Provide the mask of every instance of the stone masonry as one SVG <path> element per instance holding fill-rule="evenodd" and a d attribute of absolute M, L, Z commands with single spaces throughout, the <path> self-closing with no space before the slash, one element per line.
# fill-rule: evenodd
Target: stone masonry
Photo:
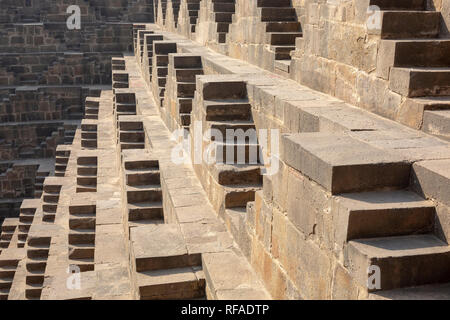
<path fill-rule="evenodd" d="M 65 0 L 50 8 L 46 1 L 15 1 L 0 3 L 0 70 L 0 216 L 5 216 L 0 232 L 0 299 L 18 300 L 89 299 L 294 299 L 450 299 L 450 50 L 450 0 L 363 1 L 261 0 L 189 0 L 127 1 L 72 1 L 82 8 L 83 29 L 69 32 L 53 25 L 65 23 Z"/>

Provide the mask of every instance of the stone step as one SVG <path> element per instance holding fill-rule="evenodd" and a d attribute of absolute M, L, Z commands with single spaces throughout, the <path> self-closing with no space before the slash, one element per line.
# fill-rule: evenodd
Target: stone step
<path fill-rule="evenodd" d="M 8 298 L 10 290 L 8 289 L 0 289 L 0 300 L 8 300 Z"/>
<path fill-rule="evenodd" d="M 393 91 L 398 93 L 404 96 L 411 97 L 442 96 L 446 96 L 450 95 L 450 68 L 401 68 L 393 67 L 390 73 L 389 88 Z"/>
<path fill-rule="evenodd" d="M 95 267 L 95 264 L 93 259 L 89 258 L 85 259 L 69 259 L 69 265 L 73 266 L 77 266 L 80 270 L 80 272 L 82 272 L 93 271 Z"/>
<path fill-rule="evenodd" d="M 129 76 L 128 72 L 126 72 L 114 71 L 112 75 L 112 80 L 118 82 L 123 82 L 128 83 L 129 81 Z"/>
<path fill-rule="evenodd" d="M 54 213 L 44 213 L 42 220 L 43 222 L 54 223 L 56 216 Z"/>
<path fill-rule="evenodd" d="M 422 286 L 382 291 L 376 292 L 369 295 L 369 300 L 435 300 L 450 300 L 450 282 L 445 284 L 428 285 Z"/>
<path fill-rule="evenodd" d="M 197 55 L 191 54 L 174 54 L 169 57 L 169 64 L 173 66 L 173 68 L 178 69 L 202 69 L 202 57 Z"/>
<path fill-rule="evenodd" d="M 275 60 L 290 60 L 291 58 L 291 52 L 295 50 L 295 46 L 285 45 L 279 45 L 277 46 L 272 46 L 270 47 L 273 52 L 274 52 L 275 56 Z"/>
<path fill-rule="evenodd" d="M 440 111 L 424 111 L 422 130 L 427 133 L 432 134 L 446 140 L 450 141 L 450 110 L 444 110 Z"/>
<path fill-rule="evenodd" d="M 188 254 L 185 240 L 181 232 L 180 227 L 176 224 L 162 224 L 157 225 L 149 225 L 140 227 L 132 228 L 130 234 L 132 256 L 135 262 L 136 273 L 142 272 L 182 268 L 197 266 L 201 263 L 199 254 L 192 255 Z"/>
<path fill-rule="evenodd" d="M 234 186 L 224 186 L 224 204 L 226 209 L 233 208 L 237 208 L 246 207 L 248 202 L 254 201 L 256 192 L 262 189 L 262 185 L 238 185 Z"/>
<path fill-rule="evenodd" d="M 175 84 L 177 97 L 184 98 L 193 98 L 196 88 L 196 83 L 194 82 L 178 82 Z"/>
<path fill-rule="evenodd" d="M 136 119 L 136 120 L 122 117 L 119 122 L 119 129 L 123 131 L 139 131 L 144 130 L 143 123 L 142 121 Z"/>
<path fill-rule="evenodd" d="M 296 12 L 294 8 L 290 7 L 263 7 L 258 9 L 260 17 L 261 17 L 261 21 L 265 22 L 280 21 L 284 21 L 295 22 L 298 20 Z"/>
<path fill-rule="evenodd" d="M 96 224 L 96 218 L 87 216 L 88 217 L 75 217 L 71 216 L 69 219 L 69 228 L 72 230 L 87 230 L 87 229 L 91 230 L 95 230 Z"/>
<path fill-rule="evenodd" d="M 28 285 L 32 285 L 36 284 L 39 285 L 43 285 L 44 281 L 45 272 L 40 270 L 36 270 L 36 271 L 27 272 L 26 279 L 26 284 Z"/>
<path fill-rule="evenodd" d="M 324 133 L 301 133 L 283 135 L 281 139 L 281 159 L 287 164 L 321 185 L 332 194 L 355 192 L 372 191 L 387 188 L 397 189 L 404 188 L 409 185 L 409 179 L 411 164 L 398 154 L 385 150 L 380 149 L 344 134 L 337 134 L 331 135 Z"/>
<path fill-rule="evenodd" d="M 26 268 L 28 272 L 30 272 L 39 271 L 44 272 L 47 264 L 47 257 L 44 257 L 40 258 L 28 258 L 26 262 Z"/>
<path fill-rule="evenodd" d="M 339 226 L 336 236 L 336 242 L 342 245 L 346 242 L 355 239 L 396 236 L 415 234 L 423 234 L 432 232 L 435 223 L 436 209 L 433 203 L 425 200 L 414 192 L 401 190 L 402 191 L 385 191 L 345 194 L 337 196 L 334 200 L 339 210 L 339 216 L 337 222 Z"/>
<path fill-rule="evenodd" d="M 298 32 L 268 32 L 270 33 L 266 33 L 266 43 L 272 45 L 282 45 L 295 46 L 296 38 L 301 37 L 302 37 L 302 33 Z"/>
<path fill-rule="evenodd" d="M 94 259 L 95 249 L 95 244 L 70 244 L 69 247 L 69 259 Z"/>
<path fill-rule="evenodd" d="M 257 0 L 257 7 L 291 7 L 291 1 L 289 0 Z"/>
<path fill-rule="evenodd" d="M 81 132 L 81 136 L 82 140 L 97 140 L 98 135 L 97 132 Z"/>
<path fill-rule="evenodd" d="M 116 112 L 121 113 L 136 113 L 136 104 L 134 103 L 116 103 Z"/>
<path fill-rule="evenodd" d="M 131 92 L 130 92 L 127 90 L 120 90 L 120 91 L 117 89 L 114 96 L 114 100 L 116 104 L 136 104 L 136 98 L 135 93 Z"/>
<path fill-rule="evenodd" d="M 382 18 L 381 39 L 424 38 L 436 38 L 439 34 L 441 14 L 440 12 L 432 11 L 381 11 Z"/>
<path fill-rule="evenodd" d="M 224 121 L 233 120 L 250 121 L 252 116 L 251 109 L 251 105 L 246 100 L 226 101 L 228 100 L 220 101 L 213 101 L 209 100 L 204 102 L 204 107 L 206 114 L 206 121 Z"/>
<path fill-rule="evenodd" d="M 448 52 L 450 52 L 450 39 L 412 39 L 410 40 L 382 40 L 380 44 L 380 52 L 378 58 L 377 73 L 387 79 L 390 68 L 395 67 L 446 67 L 450 66 L 450 58 Z"/>
<path fill-rule="evenodd" d="M 98 168 L 97 165 L 77 165 L 77 175 L 82 176 L 86 175 L 89 176 L 97 176 L 97 172 Z"/>
<path fill-rule="evenodd" d="M 3 278 L 13 278 L 15 274 L 17 268 L 17 264 L 13 265 L 11 265 L 9 266 L 5 265 L 0 267 L 0 277 Z"/>
<path fill-rule="evenodd" d="M 95 244 L 95 230 L 93 229 L 71 229 L 69 233 L 68 240 L 69 238 L 69 244 Z"/>
<path fill-rule="evenodd" d="M 214 142 L 214 158 L 217 163 L 225 163 L 229 165 L 236 165 L 252 164 L 256 165 L 261 163 L 262 156 L 259 147 L 258 143 L 235 143 L 228 143 Z"/>
<path fill-rule="evenodd" d="M 100 105 L 100 99 L 97 97 L 86 97 L 85 104 L 85 108 L 94 108 L 98 109 Z M 114 74 L 113 72 L 113 78 L 114 76 L 115 72 Z"/>
<path fill-rule="evenodd" d="M 49 252 L 49 248 L 44 246 L 40 247 L 32 247 L 34 248 L 28 247 L 27 253 L 27 257 L 30 258 L 44 258 L 48 257 Z"/>
<path fill-rule="evenodd" d="M 97 177 L 85 176 L 78 176 L 77 179 L 77 185 L 79 185 L 95 187 L 97 186 Z"/>
<path fill-rule="evenodd" d="M 13 279 L 14 278 L 6 277 L 0 277 L 0 289 L 10 289 L 12 285 Z"/>
<path fill-rule="evenodd" d="M 450 206 L 450 199 L 448 196 L 450 193 L 450 160 L 447 159 L 443 160 L 439 160 L 421 161 L 414 163 L 413 168 L 411 185 L 414 190 L 421 195 L 429 199 L 433 199 L 447 206 Z"/>
<path fill-rule="evenodd" d="M 208 291 L 208 298 L 216 300 L 270 300 L 271 298 L 260 279 L 255 273 L 252 267 L 243 256 L 239 255 L 233 251 L 224 251 L 226 252 L 208 253 L 202 254 L 202 262 L 203 270 Z M 233 274 L 228 271 L 233 269 Z"/>
<path fill-rule="evenodd" d="M 119 134 L 119 140 L 121 143 L 126 142 L 137 142 L 144 143 L 145 141 L 145 132 L 143 131 L 120 131 Z"/>
<path fill-rule="evenodd" d="M 361 240 L 353 240 L 349 242 L 346 250 L 347 264 L 351 273 L 360 284 L 365 286 L 368 282 L 368 268 L 371 266 L 376 266 L 380 268 L 380 276 L 381 286 L 378 290 L 386 290 L 430 284 L 439 283 L 445 283 L 450 281 L 450 247 L 430 233 L 425 235 L 417 235 L 377 238 Z M 369 289 L 369 291 L 378 291 L 375 289 Z"/>
<path fill-rule="evenodd" d="M 125 163 L 125 169 L 130 171 L 133 170 L 153 169 L 159 169 L 159 164 L 158 160 L 126 160 Z"/>
<path fill-rule="evenodd" d="M 179 82 L 189 83 L 190 82 L 194 83 L 194 92 L 195 90 L 195 86 L 196 76 L 199 75 L 203 75 L 203 69 L 199 68 L 197 68 L 191 67 L 193 68 L 175 69 L 176 77 L 176 81 Z"/>
<path fill-rule="evenodd" d="M 161 270 L 142 272 L 137 273 L 136 283 L 139 289 L 140 300 L 160 300 L 171 299 L 177 300 L 205 298 L 205 279 L 200 267 L 195 268 L 181 268 L 166 270 Z"/>
<path fill-rule="evenodd" d="M 41 297 L 42 289 L 43 289 L 41 284 L 26 284 L 25 291 L 25 297 L 28 299 L 38 299 Z"/>
<path fill-rule="evenodd" d="M 84 139 L 82 140 L 81 141 L 81 147 L 83 148 L 92 149 L 96 149 L 98 145 L 97 144 L 97 139 Z"/>
<path fill-rule="evenodd" d="M 300 32 L 302 31 L 300 22 L 290 22 L 280 21 L 278 22 L 266 22 L 266 32 Z"/>
<path fill-rule="evenodd" d="M 127 171 L 125 172 L 126 176 L 126 183 L 128 186 L 151 185 L 159 185 L 160 183 L 160 174 L 159 170 L 156 170 L 152 168 L 150 169 L 146 169 Z"/>
<path fill-rule="evenodd" d="M 231 120 L 227 120 L 223 121 L 208 121 L 205 129 L 215 130 L 221 133 L 223 136 L 224 142 L 227 137 L 227 131 L 230 132 L 230 139 L 233 138 L 233 135 L 238 136 L 243 139 L 245 138 L 239 136 L 242 134 L 247 134 L 249 135 L 244 137 L 255 143 L 257 142 L 257 135 L 255 125 L 253 121 L 249 121 L 241 120 L 243 121 Z"/>
<path fill-rule="evenodd" d="M 142 142 L 123 142 L 120 144 L 121 150 L 121 151 L 126 150 L 138 149 L 142 150 L 145 149 L 145 144 Z"/>
<path fill-rule="evenodd" d="M 159 185 L 143 185 L 141 186 L 127 186 L 126 190 L 127 192 L 127 198 L 128 204 L 142 203 L 147 202 L 162 202 L 162 191 Z"/>
<path fill-rule="evenodd" d="M 247 88 L 246 83 L 241 81 L 227 80 L 213 80 L 213 77 L 208 76 L 204 78 L 197 78 L 197 90 L 199 91 L 199 95 L 205 100 L 229 100 L 238 99 L 242 100 L 247 98 Z"/>
<path fill-rule="evenodd" d="M 399 0 L 392 2 L 394 1 L 388 0 L 370 0 L 370 5 L 377 6 L 382 10 L 425 10 L 425 1 L 423 0 Z"/>
<path fill-rule="evenodd" d="M 98 157 L 78 157 L 77 160 L 77 164 L 78 166 L 89 165 L 93 165 L 97 166 Z"/>
<path fill-rule="evenodd" d="M 161 202 L 151 202 L 147 203 L 143 202 L 145 203 L 140 203 L 128 204 L 128 220 L 131 221 L 149 220 L 158 221 L 163 219 L 163 210 Z"/>
<path fill-rule="evenodd" d="M 212 169 L 212 175 L 217 182 L 221 185 L 230 185 L 234 186 L 241 185 L 262 185 L 261 166 L 256 165 L 237 165 L 215 164 Z"/>

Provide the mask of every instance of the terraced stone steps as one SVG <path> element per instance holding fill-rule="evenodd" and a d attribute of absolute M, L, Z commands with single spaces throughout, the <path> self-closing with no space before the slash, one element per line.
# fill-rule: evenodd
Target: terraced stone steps
<path fill-rule="evenodd" d="M 98 139 L 97 126 L 97 122 L 96 120 L 92 120 L 84 119 L 81 124 L 81 147 L 85 149 L 97 149 L 98 144 L 97 137 Z"/>
<path fill-rule="evenodd" d="M 145 149 L 145 134 L 143 124 L 140 117 L 136 116 L 121 116 L 118 121 L 119 126 L 117 134 L 117 142 L 120 146 L 121 150 L 132 149 Z"/>
<path fill-rule="evenodd" d="M 94 263 L 96 231 L 96 206 L 92 204 L 76 204 L 69 207 L 70 218 L 69 216 L 69 226 L 70 230 L 68 236 L 68 241 L 69 245 L 68 252 L 69 261 L 70 265 L 78 267 L 81 272 L 93 271 L 95 267 Z"/>
<path fill-rule="evenodd" d="M 97 192 L 97 175 L 98 161 L 98 157 L 92 156 L 79 156 L 77 159 L 77 183 L 76 192 L 78 193 L 93 192 Z"/>
<path fill-rule="evenodd" d="M 152 225 L 141 227 L 133 228 L 130 235 L 131 247 L 131 256 L 136 282 L 136 289 L 138 297 L 142 300 L 151 299 L 196 299 L 205 297 L 205 279 L 201 267 L 201 259 L 200 255 L 190 255 L 179 226 L 172 224 L 165 224 L 163 225 Z"/>
<path fill-rule="evenodd" d="M 158 102 L 160 107 L 164 106 L 163 105 L 166 88 L 166 78 L 168 74 L 168 64 L 169 62 L 167 57 L 171 53 L 177 53 L 177 46 L 176 42 L 170 41 L 153 41 L 153 60 L 152 65 L 153 65 L 151 82 L 152 80 L 152 91 Z"/>
<path fill-rule="evenodd" d="M 213 144 L 212 163 L 206 166 L 207 172 L 211 176 L 210 193 L 216 194 L 213 205 L 223 214 L 228 209 L 234 209 L 245 208 L 250 201 L 254 201 L 255 193 L 262 188 L 262 183 L 260 153 L 257 134 L 251 113 L 251 107 L 247 99 L 247 90 L 245 82 L 216 78 L 212 76 L 199 76 L 197 80 L 197 90 L 194 102 L 194 119 L 203 122 L 203 133 L 209 130 L 214 130 L 211 136 L 214 140 Z"/>
<path fill-rule="evenodd" d="M 21 259 L 21 255 L 15 254 L 17 252 L 13 252 L 5 256 L 6 254 L 0 255 L 0 300 L 8 300 L 8 298 L 14 277 L 19 263 Z M 18 250 L 23 250 L 22 248 Z"/>
<path fill-rule="evenodd" d="M 136 115 L 136 97 L 135 93 L 131 92 L 130 89 L 116 89 L 114 92 L 114 112 L 116 117 L 117 127 L 119 123 L 118 123 L 120 116 Z"/>
<path fill-rule="evenodd" d="M 194 98 L 194 94 L 196 89 L 196 76 L 204 74 L 201 56 L 198 56 L 190 54 L 169 54 L 169 61 L 168 77 L 169 84 L 166 92 L 165 101 L 168 101 L 168 108 L 171 108 L 171 105 L 175 105 L 175 112 L 177 116 L 175 119 L 178 124 L 178 127 L 188 130 L 191 123 L 192 102 Z"/>
<path fill-rule="evenodd" d="M 151 157 L 148 151 L 142 150 L 124 150 L 122 153 L 122 166 L 124 177 L 124 184 L 128 202 L 127 206 L 129 226 L 133 227 L 145 224 L 158 224 L 162 222 L 164 218 L 163 213 L 161 184 L 160 179 L 159 162 Z"/>
<path fill-rule="evenodd" d="M 26 268 L 27 270 L 26 275 L 25 296 L 26 299 L 40 299 L 43 287 L 46 267 L 49 254 L 49 250 L 51 241 L 51 237 L 30 237 L 27 242 L 27 252 Z"/>
<path fill-rule="evenodd" d="M 44 183 L 42 201 L 42 208 L 43 214 L 42 221 L 49 223 L 54 223 L 58 206 L 60 192 L 64 181 L 59 180 L 62 178 L 54 177 L 49 177 L 45 179 Z"/>
<path fill-rule="evenodd" d="M 210 7 L 210 13 L 213 18 L 212 20 L 217 23 L 217 41 L 220 45 L 226 43 L 227 35 L 229 31 L 229 27 L 232 22 L 232 19 L 235 12 L 235 0 L 212 0 Z"/>
<path fill-rule="evenodd" d="M 450 94 L 450 61 L 448 53 L 450 49 L 450 40 L 440 36 L 442 13 L 438 11 L 426 11 L 425 1 L 418 0 L 416 1 L 404 1 L 393 4 L 383 1 L 371 1 L 374 5 L 378 5 L 381 9 L 382 29 L 378 32 L 381 38 L 377 67 L 377 76 L 389 81 L 389 88 L 394 92 L 408 98 L 407 103 L 411 108 L 418 106 L 418 112 L 427 111 L 430 101 L 435 97 L 446 99 Z M 447 139 L 448 134 L 445 113 L 432 113 L 423 113 L 418 116 L 422 123 L 413 124 L 418 128 L 442 138 Z M 449 101 L 445 103 L 439 103 L 439 109 L 449 109 Z M 431 121 L 436 122 L 435 126 Z"/>
<path fill-rule="evenodd" d="M 55 157 L 55 176 L 62 177 L 64 178 L 71 152 L 71 148 L 66 145 L 59 145 L 56 150 Z"/>
<path fill-rule="evenodd" d="M 23 248 L 27 240 L 29 231 L 34 219 L 37 210 L 40 204 L 40 199 L 25 199 L 22 203 L 20 210 L 19 222 L 18 229 L 19 230 L 18 237 L 17 248 Z"/>

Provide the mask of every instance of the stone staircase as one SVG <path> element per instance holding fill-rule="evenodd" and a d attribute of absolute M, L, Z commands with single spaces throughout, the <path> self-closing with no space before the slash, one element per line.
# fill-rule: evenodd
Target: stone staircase
<path fill-rule="evenodd" d="M 201 0 L 182 0 L 181 2 L 181 6 L 180 10 L 181 12 L 180 16 L 183 14 L 187 15 L 186 16 L 184 22 L 183 20 L 183 25 L 179 23 L 177 28 L 187 28 L 188 32 L 187 31 L 188 35 L 196 32 L 196 27 L 199 15 L 200 8 L 200 4 Z"/>
<path fill-rule="evenodd" d="M 196 76 L 204 74 L 201 56 L 198 56 L 190 54 L 170 54 L 169 59 L 168 72 L 166 90 L 164 100 L 165 104 L 164 105 L 171 115 L 171 116 L 175 115 L 175 119 L 178 128 L 183 128 L 188 131 L 191 123 L 191 117 L 192 105 L 196 88 Z"/>
<path fill-rule="evenodd" d="M 49 250 L 51 241 L 51 237 L 28 237 L 27 244 L 26 252 L 27 250 L 26 267 L 26 277 L 25 298 L 29 300 L 40 300 L 41 295 L 43 288 L 46 267 L 49 254 Z"/>
<path fill-rule="evenodd" d="M 130 233 L 131 249 L 130 259 L 136 286 L 135 290 L 137 298 L 142 300 L 165 299 L 200 299 L 205 297 L 205 278 L 201 268 L 201 255 L 197 254 L 193 255 L 188 253 L 187 246 L 179 226 L 175 224 L 162 224 L 133 228 Z"/>
<path fill-rule="evenodd" d="M 450 246 L 435 233 L 436 209 L 433 203 L 425 200 L 408 189 L 411 165 L 393 152 L 380 153 L 376 148 L 345 135 L 332 135 L 325 133 L 302 133 L 282 136 L 283 151 L 282 157 L 287 164 L 319 184 L 334 196 L 339 209 L 339 215 L 336 227 L 338 231 L 336 242 L 342 247 L 345 266 L 354 280 L 370 292 L 450 282 Z M 377 288 L 366 288 L 371 279 L 368 271 L 371 266 L 379 267 L 381 274 L 381 286 Z"/>
<path fill-rule="evenodd" d="M 119 118 L 122 116 L 136 116 L 136 106 L 137 102 L 135 93 L 128 89 L 115 89 L 114 92 L 114 110 L 116 122 L 116 127 L 120 126 L 119 125 Z"/>
<path fill-rule="evenodd" d="M 450 51 L 450 39 L 440 38 L 441 13 L 434 11 L 426 11 L 426 1 L 402 2 L 394 4 L 373 0 L 370 4 L 380 6 L 382 26 L 379 31 L 381 39 L 377 68 L 377 75 L 389 81 L 389 88 L 393 91 L 408 99 L 408 103 L 413 105 L 417 110 L 423 110 L 422 130 L 447 140 L 450 139 L 450 91 L 450 60 L 448 52 Z"/>
<path fill-rule="evenodd" d="M 42 209 L 43 213 L 42 222 L 54 223 L 58 206 L 60 192 L 63 184 L 59 177 L 47 177 L 44 182 L 43 186 L 42 205 Z"/>
<path fill-rule="evenodd" d="M 87 97 L 85 101 L 85 114 L 84 119 L 98 120 L 99 107 L 100 99 L 99 97 Z"/>
<path fill-rule="evenodd" d="M 29 231 L 34 219 L 37 210 L 40 204 L 40 199 L 25 199 L 22 203 L 20 210 L 19 222 L 18 229 L 18 238 L 17 247 L 22 248 L 25 246 L 28 236 Z"/>
<path fill-rule="evenodd" d="M 198 76 L 197 81 L 197 90 L 195 96 L 192 117 L 193 123 L 200 120 L 203 124 L 202 135 L 210 131 L 210 141 L 211 145 L 210 162 L 204 164 L 204 172 L 199 174 L 212 182 L 201 181 L 205 188 L 215 209 L 223 215 L 231 210 L 235 214 L 243 215 L 248 202 L 253 201 L 255 196 L 255 192 L 262 188 L 262 177 L 260 173 L 261 166 L 260 153 L 257 135 L 251 112 L 251 108 L 247 96 L 247 90 L 245 82 L 213 76 Z M 202 152 L 209 152 L 205 148 Z"/>
<path fill-rule="evenodd" d="M 163 218 L 162 196 L 160 180 L 159 164 L 157 160 L 152 160 L 149 152 L 142 150 L 124 150 L 122 153 L 122 167 L 124 179 L 124 183 L 127 200 L 128 222 L 129 227 L 135 227 L 147 224 L 158 224 L 163 223 Z"/>
<path fill-rule="evenodd" d="M 95 156 L 83 156 L 79 155 L 77 159 L 77 182 L 76 193 L 84 193 L 97 192 L 97 178 L 98 158 Z"/>
<path fill-rule="evenodd" d="M 144 127 L 140 117 L 136 116 L 120 116 L 118 123 L 117 142 L 120 146 L 120 150 L 135 149 L 145 149 L 145 136 Z"/>
<path fill-rule="evenodd" d="M 302 36 L 302 29 L 295 10 L 292 6 L 290 0 L 258 0 L 257 2 L 258 12 L 260 19 L 265 25 L 266 37 L 266 44 L 270 45 L 271 52 L 274 52 L 275 58 L 275 67 L 283 71 L 289 72 L 289 68 L 291 57 L 290 53 L 295 49 L 296 39 Z"/>
<path fill-rule="evenodd" d="M 69 230 L 68 239 L 69 247 L 68 249 L 69 265 L 78 267 L 81 272 L 93 271 L 95 267 L 94 263 L 96 231 L 96 208 L 95 204 L 72 204 L 69 208 Z"/>
<path fill-rule="evenodd" d="M 69 147 L 72 145 L 59 145 L 56 150 L 55 165 L 55 176 L 62 177 L 64 178 L 67 167 L 71 152 L 71 148 Z"/>
<path fill-rule="evenodd" d="M 141 67 L 141 71 L 146 82 L 149 88 L 151 87 L 153 71 L 153 43 L 156 41 L 163 41 L 163 36 L 155 34 L 147 34 L 144 38 L 144 49 Z M 160 55 L 157 59 L 157 64 L 164 64 L 168 63 L 168 56 Z M 165 80 L 161 79 L 161 84 L 163 84 Z"/>
<path fill-rule="evenodd" d="M 97 122 L 96 120 L 88 119 L 84 119 L 81 124 L 81 147 L 85 149 L 97 149 L 98 141 L 97 139 L 98 135 L 97 129 L 98 130 Z"/>
<path fill-rule="evenodd" d="M 160 107 L 163 107 L 165 94 L 168 71 L 168 55 L 171 53 L 177 53 L 177 44 L 172 41 L 153 41 L 153 64 L 151 81 L 152 83 L 152 92 Z"/>
<path fill-rule="evenodd" d="M 3 249 L 7 249 L 10 245 L 12 239 L 17 229 L 19 222 L 18 218 L 5 218 L 1 227 L 0 242 L 0 248 Z"/>
<path fill-rule="evenodd" d="M 215 19 L 211 19 L 217 23 L 217 41 L 220 45 L 226 43 L 227 35 L 229 31 L 229 27 L 233 20 L 233 15 L 235 12 L 235 0 L 211 0 L 209 7 L 210 13 Z"/>
<path fill-rule="evenodd" d="M 16 273 L 17 267 L 22 258 L 20 255 L 15 254 L 1 255 L 0 253 L 0 300 L 8 300 L 9 293 Z"/>

